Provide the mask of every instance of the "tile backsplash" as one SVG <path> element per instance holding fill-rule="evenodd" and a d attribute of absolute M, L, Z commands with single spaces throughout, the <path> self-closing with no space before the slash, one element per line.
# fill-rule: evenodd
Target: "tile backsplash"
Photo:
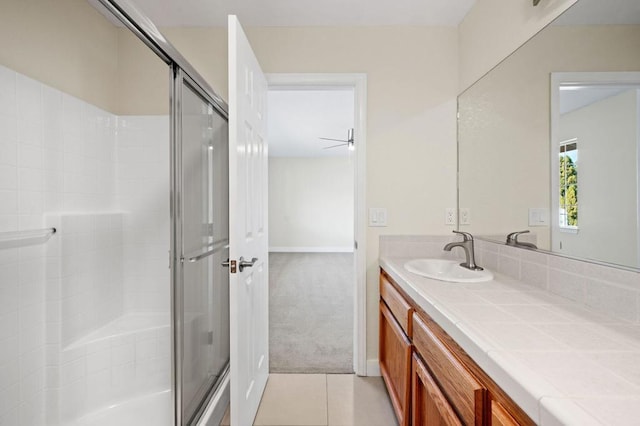
<path fill-rule="evenodd" d="M 612 317 L 636 323 L 640 322 L 640 272 L 622 269 L 520 248 L 516 248 L 493 242 L 476 240 L 475 245 L 476 263 L 482 266 L 530 285 L 584 305 L 596 311 Z M 442 247 L 447 243 L 455 240 L 456 236 L 380 236 L 380 257 L 416 257 L 463 258 L 462 250 L 455 250 L 454 254 L 443 251 Z"/>

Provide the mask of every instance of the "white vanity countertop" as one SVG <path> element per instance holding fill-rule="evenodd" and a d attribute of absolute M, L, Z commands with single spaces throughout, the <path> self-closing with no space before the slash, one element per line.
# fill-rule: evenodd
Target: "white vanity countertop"
<path fill-rule="evenodd" d="M 543 425 L 621 425 L 640 424 L 640 325 L 621 321 L 590 311 L 578 304 L 519 282 L 498 273 L 493 281 L 481 283 L 451 283 L 430 279 L 409 272 L 403 267 L 408 258 L 381 257 L 380 265 L 425 312 L 429 314 L 524 411 L 537 423 Z"/>

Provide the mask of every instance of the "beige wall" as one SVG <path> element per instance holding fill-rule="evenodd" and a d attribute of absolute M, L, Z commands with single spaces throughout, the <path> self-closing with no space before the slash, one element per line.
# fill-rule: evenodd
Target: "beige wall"
<path fill-rule="evenodd" d="M 119 67 L 118 113 L 127 115 L 168 114 L 169 106 L 168 98 L 170 79 L 169 69 L 151 51 L 126 29 L 120 27 L 118 35 Z M 162 28 L 162 33 L 210 84 L 219 96 L 226 100 L 228 91 L 227 84 L 227 29 L 215 28 Z"/>
<path fill-rule="evenodd" d="M 354 72 L 367 74 L 367 207 L 388 207 L 388 228 L 367 228 L 367 265 L 368 359 L 376 359 L 378 342 L 378 238 L 380 234 L 443 234 L 451 231 L 443 224 L 444 208 L 455 206 L 456 156 L 455 98 L 457 91 L 457 33 L 456 28 L 248 28 L 248 37 L 265 72 L 274 73 L 283 72 L 312 73 Z"/>
<path fill-rule="evenodd" d="M 549 76 L 551 72 L 574 71 L 630 71 L 640 69 L 640 60 L 637 55 L 640 27 L 636 26 L 552 26 L 537 36 L 460 97 L 459 161 L 460 206 L 471 209 L 472 224 L 464 229 L 482 235 L 502 234 L 528 228 L 528 208 L 550 207 L 550 163 L 549 146 L 550 124 L 549 108 L 550 104 Z M 550 249 L 550 231 L 547 226 L 531 229 L 537 233 L 538 247 Z"/>
<path fill-rule="evenodd" d="M 142 43 L 138 38 L 125 28 L 118 28 L 118 59 L 119 63 L 117 85 L 115 89 L 117 96 L 117 104 L 116 114 L 121 115 L 169 115 L 170 101 L 170 68 L 153 52 Z"/>
<path fill-rule="evenodd" d="M 181 53 L 209 83 L 222 99 L 228 100 L 228 84 L 227 80 L 228 60 L 227 31 L 225 28 L 164 28 L 160 30 Z"/>
<path fill-rule="evenodd" d="M 9 0 L 3 2 L 0 17 L 0 37 L 4 40 L 0 55 L 0 64 L 112 113 L 127 115 L 167 114 L 169 109 L 169 68 L 139 40 L 126 29 L 114 25 L 98 12 L 85 0 L 66 0 L 48 1 L 26 0 Z"/>
<path fill-rule="evenodd" d="M 460 93 L 473 83 L 559 15 L 578 0 L 544 0 L 536 7 L 532 7 L 532 0 L 478 0 L 459 26 L 459 50 L 460 60 L 459 87 Z"/>
<path fill-rule="evenodd" d="M 354 238 L 354 165 L 351 158 L 345 156 L 315 158 L 269 157 L 269 249 L 288 250 L 347 250 L 352 251 Z"/>
<path fill-rule="evenodd" d="M 532 8 L 528 0 L 480 0 L 459 28 L 389 27 L 342 28 L 247 28 L 247 34 L 266 73 L 316 73 L 351 72 L 366 73 L 368 78 L 367 129 L 367 207 L 388 207 L 389 227 L 369 228 L 367 237 L 368 335 L 368 359 L 377 358 L 377 278 L 378 238 L 379 234 L 446 234 L 452 229 L 443 224 L 444 209 L 456 205 L 456 96 L 460 89 L 486 71 L 574 0 L 561 0 Z M 115 29 L 82 0 L 43 2 L 14 0 L 10 9 L 0 17 L 0 34 L 11 40 L 19 33 L 24 40 L 19 49 L 3 49 L 0 58 L 2 63 L 117 114 L 159 114 L 167 112 L 168 76 L 159 60 L 123 29 Z M 162 30 L 223 98 L 227 97 L 227 62 L 226 31 L 222 29 L 172 28 Z M 40 56 L 51 58 L 49 69 L 20 55 L 26 43 Z M 34 29 L 15 17 L 36 13 L 41 22 L 42 33 L 34 37 Z M 69 25 L 69 17 L 79 16 L 78 23 Z"/>
<path fill-rule="evenodd" d="M 388 228 L 369 228 L 367 248 L 368 359 L 377 358 L 378 240 L 379 234 L 444 234 L 452 229 L 443 225 L 443 209 L 455 206 L 456 151 L 455 100 L 458 89 L 457 29 L 453 28 L 397 27 L 368 27 L 364 28 L 249 28 L 247 34 L 266 73 L 316 73 L 366 73 L 368 78 L 367 129 L 367 206 L 388 208 Z M 124 29 L 116 29 L 82 0 L 42 2 L 16 0 L 0 17 L 0 33 L 6 39 L 15 39 L 18 33 L 24 40 L 17 49 L 2 49 L 1 63 L 112 112 L 119 114 L 161 114 L 167 112 L 168 76 L 166 67 L 137 40 Z M 162 30 L 223 98 L 227 95 L 227 62 L 226 31 L 221 29 L 182 28 Z M 43 67 L 42 57 L 50 58 L 49 67 Z M 34 19 L 24 20 L 25 14 L 34 15 Z"/>
<path fill-rule="evenodd" d="M 0 37 L 2 44 L 0 51 L 0 64 L 97 106 L 113 113 L 117 107 L 117 98 L 118 38 L 116 28 L 84 0 L 64 0 L 48 1 L 26 0 L 6 0 L 2 2 L 0 17 Z"/>
<path fill-rule="evenodd" d="M 385 228 L 369 228 L 367 236 L 367 265 L 368 359 L 377 359 L 378 331 L 377 319 L 378 281 L 378 238 L 380 234 L 448 234 L 452 228 L 444 226 L 444 211 L 446 207 L 454 207 L 456 202 L 456 98 L 458 87 L 457 29 L 452 28 L 397 27 L 372 27 L 368 28 L 247 28 L 247 35 L 266 73 L 367 73 L 367 207 L 387 207 L 389 226 Z M 226 94 L 226 48 L 217 29 L 170 29 L 163 31 L 172 42 L 210 82 L 220 94 Z M 202 53 L 215 60 L 201 60 Z"/>

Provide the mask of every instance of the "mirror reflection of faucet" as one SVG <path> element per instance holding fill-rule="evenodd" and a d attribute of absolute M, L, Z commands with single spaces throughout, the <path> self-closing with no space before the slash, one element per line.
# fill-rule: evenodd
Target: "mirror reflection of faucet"
<path fill-rule="evenodd" d="M 535 244 L 527 242 L 522 242 L 518 241 L 518 236 L 530 232 L 528 229 L 523 231 L 513 232 L 507 235 L 506 245 L 526 248 L 537 249 L 537 247 Z"/>
<path fill-rule="evenodd" d="M 446 244 L 443 249 L 446 251 L 451 251 L 455 247 L 461 247 L 465 252 L 466 262 L 459 264 L 463 267 L 471 270 L 478 271 L 482 271 L 483 268 L 475 264 L 474 243 L 473 237 L 470 233 L 457 231 L 454 230 L 453 233 L 459 234 L 463 236 L 463 241 L 459 242 L 454 242 Z"/>

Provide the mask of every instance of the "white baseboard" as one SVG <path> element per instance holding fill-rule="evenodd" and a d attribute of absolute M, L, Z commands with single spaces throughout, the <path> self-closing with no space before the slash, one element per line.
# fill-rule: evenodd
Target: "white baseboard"
<path fill-rule="evenodd" d="M 353 252 L 353 247 L 269 247 L 269 252 L 284 252 L 303 253 L 310 252 L 333 253 L 346 253 Z"/>
<path fill-rule="evenodd" d="M 377 359 L 368 359 L 367 362 L 366 372 L 367 376 L 381 376 L 381 374 L 379 364 L 379 360 Z"/>

